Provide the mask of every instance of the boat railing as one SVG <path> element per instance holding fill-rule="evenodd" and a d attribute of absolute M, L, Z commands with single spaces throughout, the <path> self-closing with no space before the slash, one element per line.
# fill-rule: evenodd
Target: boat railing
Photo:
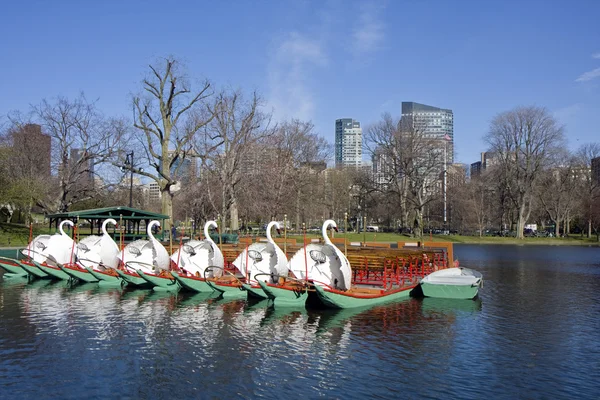
<path fill-rule="evenodd" d="M 400 286 L 413 285 L 424 277 L 437 270 L 442 269 L 447 267 L 445 254 L 433 252 L 420 252 L 416 254 L 393 255 L 389 254 L 372 254 L 368 255 L 354 254 L 349 254 L 347 259 L 351 262 L 353 284 L 361 285 L 378 286 L 388 289 L 392 287 Z"/>

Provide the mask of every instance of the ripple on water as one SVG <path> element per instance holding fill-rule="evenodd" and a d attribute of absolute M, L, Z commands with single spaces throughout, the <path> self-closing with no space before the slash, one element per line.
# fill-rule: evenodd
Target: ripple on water
<path fill-rule="evenodd" d="M 156 293 L 146 290 L 101 290 L 93 285 L 71 287 L 62 283 L 37 282 L 0 284 L 0 388 L 3 398 L 77 398 L 81 396 L 96 398 L 202 398 L 206 397 L 277 398 L 297 393 L 309 398 L 459 398 L 463 399 L 500 398 L 596 398 L 595 382 L 600 381 L 600 342 L 596 339 L 600 326 L 600 249 L 577 250 L 556 248 L 457 246 L 455 252 L 462 265 L 481 271 L 486 283 L 476 301 L 409 300 L 362 310 L 276 310 L 244 301 L 225 301 L 202 295 Z"/>

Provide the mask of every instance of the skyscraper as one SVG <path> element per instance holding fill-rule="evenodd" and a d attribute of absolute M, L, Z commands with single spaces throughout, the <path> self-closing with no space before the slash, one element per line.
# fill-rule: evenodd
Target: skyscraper
<path fill-rule="evenodd" d="M 453 111 L 413 102 L 402 102 L 402 118 L 408 120 L 415 129 L 419 129 L 425 136 L 434 139 L 440 139 L 440 142 L 447 141 L 447 162 L 451 165 L 454 161 Z"/>
<path fill-rule="evenodd" d="M 359 122 L 350 118 L 345 118 L 341 119 L 337 119 L 335 125 L 335 167 L 348 166 L 358 167 L 362 165 L 362 129 Z"/>

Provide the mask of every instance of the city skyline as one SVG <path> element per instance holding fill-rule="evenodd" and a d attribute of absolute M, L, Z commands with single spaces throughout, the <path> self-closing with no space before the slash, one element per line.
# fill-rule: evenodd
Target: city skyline
<path fill-rule="evenodd" d="M 11 54 L 10 61 L 0 65 L 0 84 L 4 91 L 0 103 L 0 123 L 8 124 L 5 116 L 16 109 L 26 113 L 29 105 L 61 95 L 75 98 L 82 90 L 107 115 L 131 117 L 131 95 L 139 93 L 148 65 L 161 56 L 173 55 L 183 61 L 192 83 L 207 77 L 218 88 L 229 86 L 258 91 L 277 122 L 294 117 L 313 122 L 317 132 L 333 145 L 332 120 L 352 115 L 365 130 L 386 112 L 400 118 L 402 101 L 439 105 L 454 111 L 455 161 L 470 164 L 479 159 L 479 153 L 487 151 L 483 138 L 494 115 L 522 105 L 545 106 L 565 127 L 571 149 L 598 139 L 600 96 L 600 30 L 594 16 L 600 14 L 600 2 L 580 1 L 577 7 L 533 1 L 500 3 L 490 7 L 472 0 L 453 4 L 437 1 L 425 3 L 309 1 L 221 4 L 204 7 L 193 2 L 181 3 L 176 29 L 155 30 L 153 21 L 164 18 L 158 5 L 149 0 L 143 9 L 134 3 L 108 2 L 89 4 L 68 1 L 52 4 L 24 2 L 6 4 L 0 34 L 6 54 Z M 223 33 L 221 23 L 228 20 L 230 27 Z M 218 30 L 220 40 L 212 39 Z"/>
<path fill-rule="evenodd" d="M 335 154 L 334 161 L 336 167 L 344 167 L 348 166 L 359 167 L 363 164 L 363 149 L 362 130 L 360 122 L 351 118 L 343 118 L 335 120 L 335 144 L 334 142 Z"/>
<path fill-rule="evenodd" d="M 402 102 L 402 118 L 408 119 L 411 126 L 425 137 L 437 140 L 444 142 L 445 150 L 447 154 L 447 163 L 452 164 L 454 161 L 454 119 L 452 109 L 444 109 L 434 106 L 412 102 Z"/>

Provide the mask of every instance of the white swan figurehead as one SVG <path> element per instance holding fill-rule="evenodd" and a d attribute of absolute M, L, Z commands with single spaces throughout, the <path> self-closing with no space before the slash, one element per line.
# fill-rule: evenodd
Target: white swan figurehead
<path fill-rule="evenodd" d="M 117 244 L 107 231 L 106 227 L 108 223 L 117 226 L 117 221 L 111 218 L 104 220 L 102 227 L 102 231 L 103 233 L 100 245 L 100 253 L 102 265 L 105 267 L 115 269 L 118 267 L 119 261 L 118 254 L 119 256 L 119 247 Z"/>
<path fill-rule="evenodd" d="M 71 220 L 63 220 L 59 225 L 59 233 L 52 235 L 44 252 L 46 256 L 46 262 L 51 263 L 68 264 L 74 262 L 76 258 L 77 249 L 72 238 L 64 232 L 63 227 L 66 224 L 72 227 L 75 225 Z"/>
<path fill-rule="evenodd" d="M 206 273 L 206 277 L 218 277 L 222 275 L 224 266 L 224 258 L 220 249 L 212 239 L 209 230 L 211 227 L 218 228 L 216 221 L 207 221 L 204 226 L 204 240 L 191 240 L 187 242 L 171 256 L 171 260 L 187 273 L 196 276 L 203 278 L 206 270 L 210 266 L 219 267 L 210 270 Z"/>
<path fill-rule="evenodd" d="M 307 279 L 306 274 L 308 270 L 308 279 L 313 280 L 316 285 L 326 285 L 341 290 L 349 290 L 351 283 L 351 270 L 349 262 L 343 253 L 332 243 L 327 234 L 328 227 L 338 228 L 334 220 L 326 220 L 323 225 L 322 232 L 324 244 L 316 244 L 310 243 L 304 248 L 297 251 L 290 261 L 288 266 L 297 278 L 302 279 Z"/>
<path fill-rule="evenodd" d="M 119 253 L 119 247 L 114 241 L 108 233 L 106 228 L 109 223 L 117 225 L 116 219 L 108 218 L 103 223 L 101 228 L 103 236 L 89 236 L 85 238 L 78 243 L 78 262 L 80 265 L 102 271 L 108 268 L 117 268 L 119 261 L 118 255 Z"/>
<path fill-rule="evenodd" d="M 139 269 L 145 273 L 154 274 L 158 273 L 160 269 L 169 269 L 169 258 L 167 250 L 164 247 L 152 234 L 152 227 L 160 225 L 160 221 L 154 220 L 147 225 L 147 233 L 149 240 L 137 240 L 127 245 L 122 254 L 117 255 L 130 272 L 134 272 Z"/>
<path fill-rule="evenodd" d="M 271 221 L 267 226 L 266 234 L 267 238 L 267 243 L 253 243 L 246 248 L 236 259 L 233 263 L 244 276 L 248 276 L 251 282 L 256 282 L 257 280 L 274 282 L 275 284 L 278 280 L 278 276 L 287 276 L 289 271 L 288 269 L 286 256 L 273 239 L 271 235 L 272 228 L 280 229 L 279 223 L 275 221 Z M 257 278 L 256 274 L 260 274 Z"/>

